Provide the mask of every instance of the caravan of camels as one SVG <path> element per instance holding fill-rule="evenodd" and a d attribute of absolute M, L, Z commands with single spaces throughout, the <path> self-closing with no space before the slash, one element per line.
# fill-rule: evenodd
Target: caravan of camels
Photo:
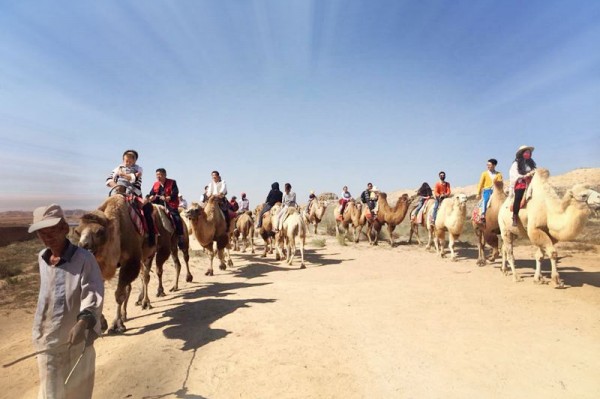
<path fill-rule="evenodd" d="M 462 234 L 467 220 L 467 195 L 451 193 L 443 171 L 433 193 L 402 194 L 393 205 L 388 202 L 388 195 L 371 186 L 357 200 L 344 194 L 333 207 L 334 196 L 314 196 L 305 207 L 298 206 L 291 188 L 281 192 L 277 184 L 273 185 L 267 203 L 259 205 L 253 212 L 243 207 L 239 210 L 232 208 L 224 197 L 225 191 L 217 171 L 213 187 L 209 187 L 204 199 L 186 209 L 178 208 L 176 218 L 167 200 L 172 193 L 177 198 L 177 192 L 160 191 L 156 198 L 163 202 L 151 204 L 151 215 L 157 239 L 153 242 L 143 233 L 149 229 L 135 195 L 117 194 L 108 197 L 97 209 L 82 216 L 76 231 L 80 246 L 91 251 L 98 261 L 105 281 L 113 278 L 119 272 L 116 292 L 117 312 L 109 331 L 120 334 L 126 330 L 127 306 L 133 281 L 140 275 L 143 289 L 137 302 L 143 309 L 151 308 L 148 290 L 151 266 L 154 260 L 159 284 L 157 296 L 165 296 L 162 281 L 163 265 L 170 256 L 176 268 L 176 279 L 171 291 L 177 291 L 181 264 L 178 254 L 181 250 L 187 271 L 186 281 L 191 282 L 193 278 L 189 268 L 190 238 L 196 240 L 208 255 L 209 263 L 206 276 L 214 276 L 213 262 L 216 255 L 221 271 L 233 266 L 231 251 L 246 251 L 249 245 L 251 253 L 255 253 L 254 235 L 262 237 L 264 245 L 260 256 L 265 257 L 275 253 L 275 260 L 284 260 L 292 266 L 299 251 L 300 268 L 306 268 L 304 253 L 308 234 L 318 234 L 317 227 L 323 221 L 328 207 L 333 209 L 336 235 L 343 241 L 349 234 L 353 243 L 358 243 L 363 233 L 371 245 L 377 245 L 380 231 L 385 224 L 390 245 L 395 247 L 393 230 L 406 219 L 410 227 L 409 244 L 414 235 L 420 245 L 419 227 L 428 234 L 426 249 L 434 248 L 439 257 L 446 257 L 446 245 L 452 261 L 458 260 L 455 244 Z M 477 238 L 478 256 L 475 264 L 481 266 L 502 256 L 501 271 L 508 275 L 507 264 L 511 266 L 513 281 L 520 281 L 515 268 L 512 243 L 519 237 L 528 238 L 536 248 L 534 282 L 542 282 L 541 261 L 547 256 L 552 264 L 551 280 L 557 287 L 562 285 L 557 268 L 556 242 L 571 240 L 581 232 L 592 211 L 600 210 L 600 193 L 578 183 L 560 197 L 548 181 L 549 171 L 524 161 L 525 169 L 513 164 L 518 176 L 514 179 L 511 167 L 511 186 L 505 184 L 500 174 L 494 171 L 495 160 L 489 160 L 488 171 L 484 172 L 477 197 L 483 197 L 472 209 L 470 221 Z M 531 153 L 532 147 L 522 146 L 517 153 L 517 161 L 520 154 Z M 268 203 L 274 190 L 279 193 L 274 203 Z M 485 245 L 491 247 L 491 256 L 485 257 Z M 525 183 L 522 191 L 518 185 L 512 186 L 516 180 Z M 183 226 L 182 234 L 178 234 L 177 218 Z"/>

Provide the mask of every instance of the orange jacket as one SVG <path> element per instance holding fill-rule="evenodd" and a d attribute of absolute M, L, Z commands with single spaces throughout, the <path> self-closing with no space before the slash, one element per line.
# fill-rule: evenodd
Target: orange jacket
<path fill-rule="evenodd" d="M 439 197 L 443 195 L 448 196 L 451 194 L 450 182 L 443 182 L 443 183 L 438 181 L 435 186 L 434 191 L 434 195 L 435 197 Z"/>

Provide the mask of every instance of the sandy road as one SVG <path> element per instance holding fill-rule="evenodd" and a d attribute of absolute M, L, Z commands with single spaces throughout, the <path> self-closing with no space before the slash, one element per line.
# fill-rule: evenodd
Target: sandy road
<path fill-rule="evenodd" d="M 317 249 L 309 246 L 305 271 L 254 255 L 234 255 L 235 267 L 210 278 L 203 275 L 208 259 L 193 258 L 194 283 L 180 283 L 181 291 L 157 300 L 154 274 L 151 287 L 153 309 L 145 312 L 131 305 L 126 335 L 105 337 L 96 342 L 97 364 L 95 398 L 510 398 L 600 398 L 600 263 L 597 256 L 578 254 L 562 259 L 560 273 L 570 288 L 559 290 L 547 285 L 532 285 L 533 261 L 523 260 L 517 262 L 525 281 L 516 284 L 499 272 L 498 266 L 475 267 L 475 249 L 460 249 L 463 258 L 458 262 L 441 259 L 419 247 L 402 245 L 391 250 L 385 243 L 376 249 L 365 244 L 342 246 L 329 237 L 325 248 Z M 30 331 L 33 308 L 0 313 L 0 364 L 31 352 Z M 1 398 L 35 398 L 37 389 L 36 361 L 32 358 L 0 372 Z M 110 321 L 114 307 L 112 284 L 108 286 L 105 313 Z M 528 246 L 516 249 L 518 260 L 532 255 Z M 168 261 L 165 275 L 168 289 L 173 273 Z"/>

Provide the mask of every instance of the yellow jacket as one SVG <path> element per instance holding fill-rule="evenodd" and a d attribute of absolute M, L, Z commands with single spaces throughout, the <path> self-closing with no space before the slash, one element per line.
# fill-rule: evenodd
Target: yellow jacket
<path fill-rule="evenodd" d="M 481 195 L 483 189 L 486 188 L 491 188 L 497 180 L 498 181 L 502 181 L 503 179 L 501 172 L 496 172 L 493 182 L 489 172 L 489 171 L 485 170 L 481 175 L 478 186 L 477 191 L 477 195 Z"/>

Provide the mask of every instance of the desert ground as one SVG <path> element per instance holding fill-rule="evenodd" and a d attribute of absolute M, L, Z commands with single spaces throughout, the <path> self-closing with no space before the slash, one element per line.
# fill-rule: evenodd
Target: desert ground
<path fill-rule="evenodd" d="M 256 254 L 233 252 L 234 267 L 222 271 L 215 267 L 215 277 L 203 276 L 209 261 L 192 239 L 192 284 L 180 279 L 180 291 L 156 299 L 156 275 L 151 278 L 152 309 L 144 311 L 130 302 L 126 334 L 99 338 L 95 345 L 97 351 L 95 398 L 517 398 L 600 398 L 600 273 L 599 246 L 559 244 L 559 269 L 566 288 L 532 284 L 534 248 L 526 244 L 515 248 L 516 265 L 524 281 L 516 283 L 499 271 L 500 261 L 481 267 L 476 266 L 477 248 L 463 241 L 458 247 L 458 262 L 442 259 L 417 244 L 406 245 L 407 236 L 402 234 L 395 240 L 400 243 L 392 249 L 385 241 L 375 248 L 364 242 L 343 244 L 323 231 L 317 236 L 310 234 L 307 240 L 306 269 L 276 261 L 272 255 L 260 258 L 261 239 Z M 0 364 L 4 365 L 33 352 L 30 336 L 35 300 L 19 302 L 18 298 L 0 306 Z M 33 357 L 3 369 L 0 375 L 0 398 L 35 398 L 37 394 L 37 365 Z M 114 282 L 107 282 L 104 313 L 110 321 L 115 313 Z M 171 287 L 174 275 L 171 261 L 167 262 L 164 276 L 166 289 Z M 549 261 L 543 264 L 544 276 L 549 277 Z M 134 286 L 133 295 L 139 294 L 140 286 Z"/>

